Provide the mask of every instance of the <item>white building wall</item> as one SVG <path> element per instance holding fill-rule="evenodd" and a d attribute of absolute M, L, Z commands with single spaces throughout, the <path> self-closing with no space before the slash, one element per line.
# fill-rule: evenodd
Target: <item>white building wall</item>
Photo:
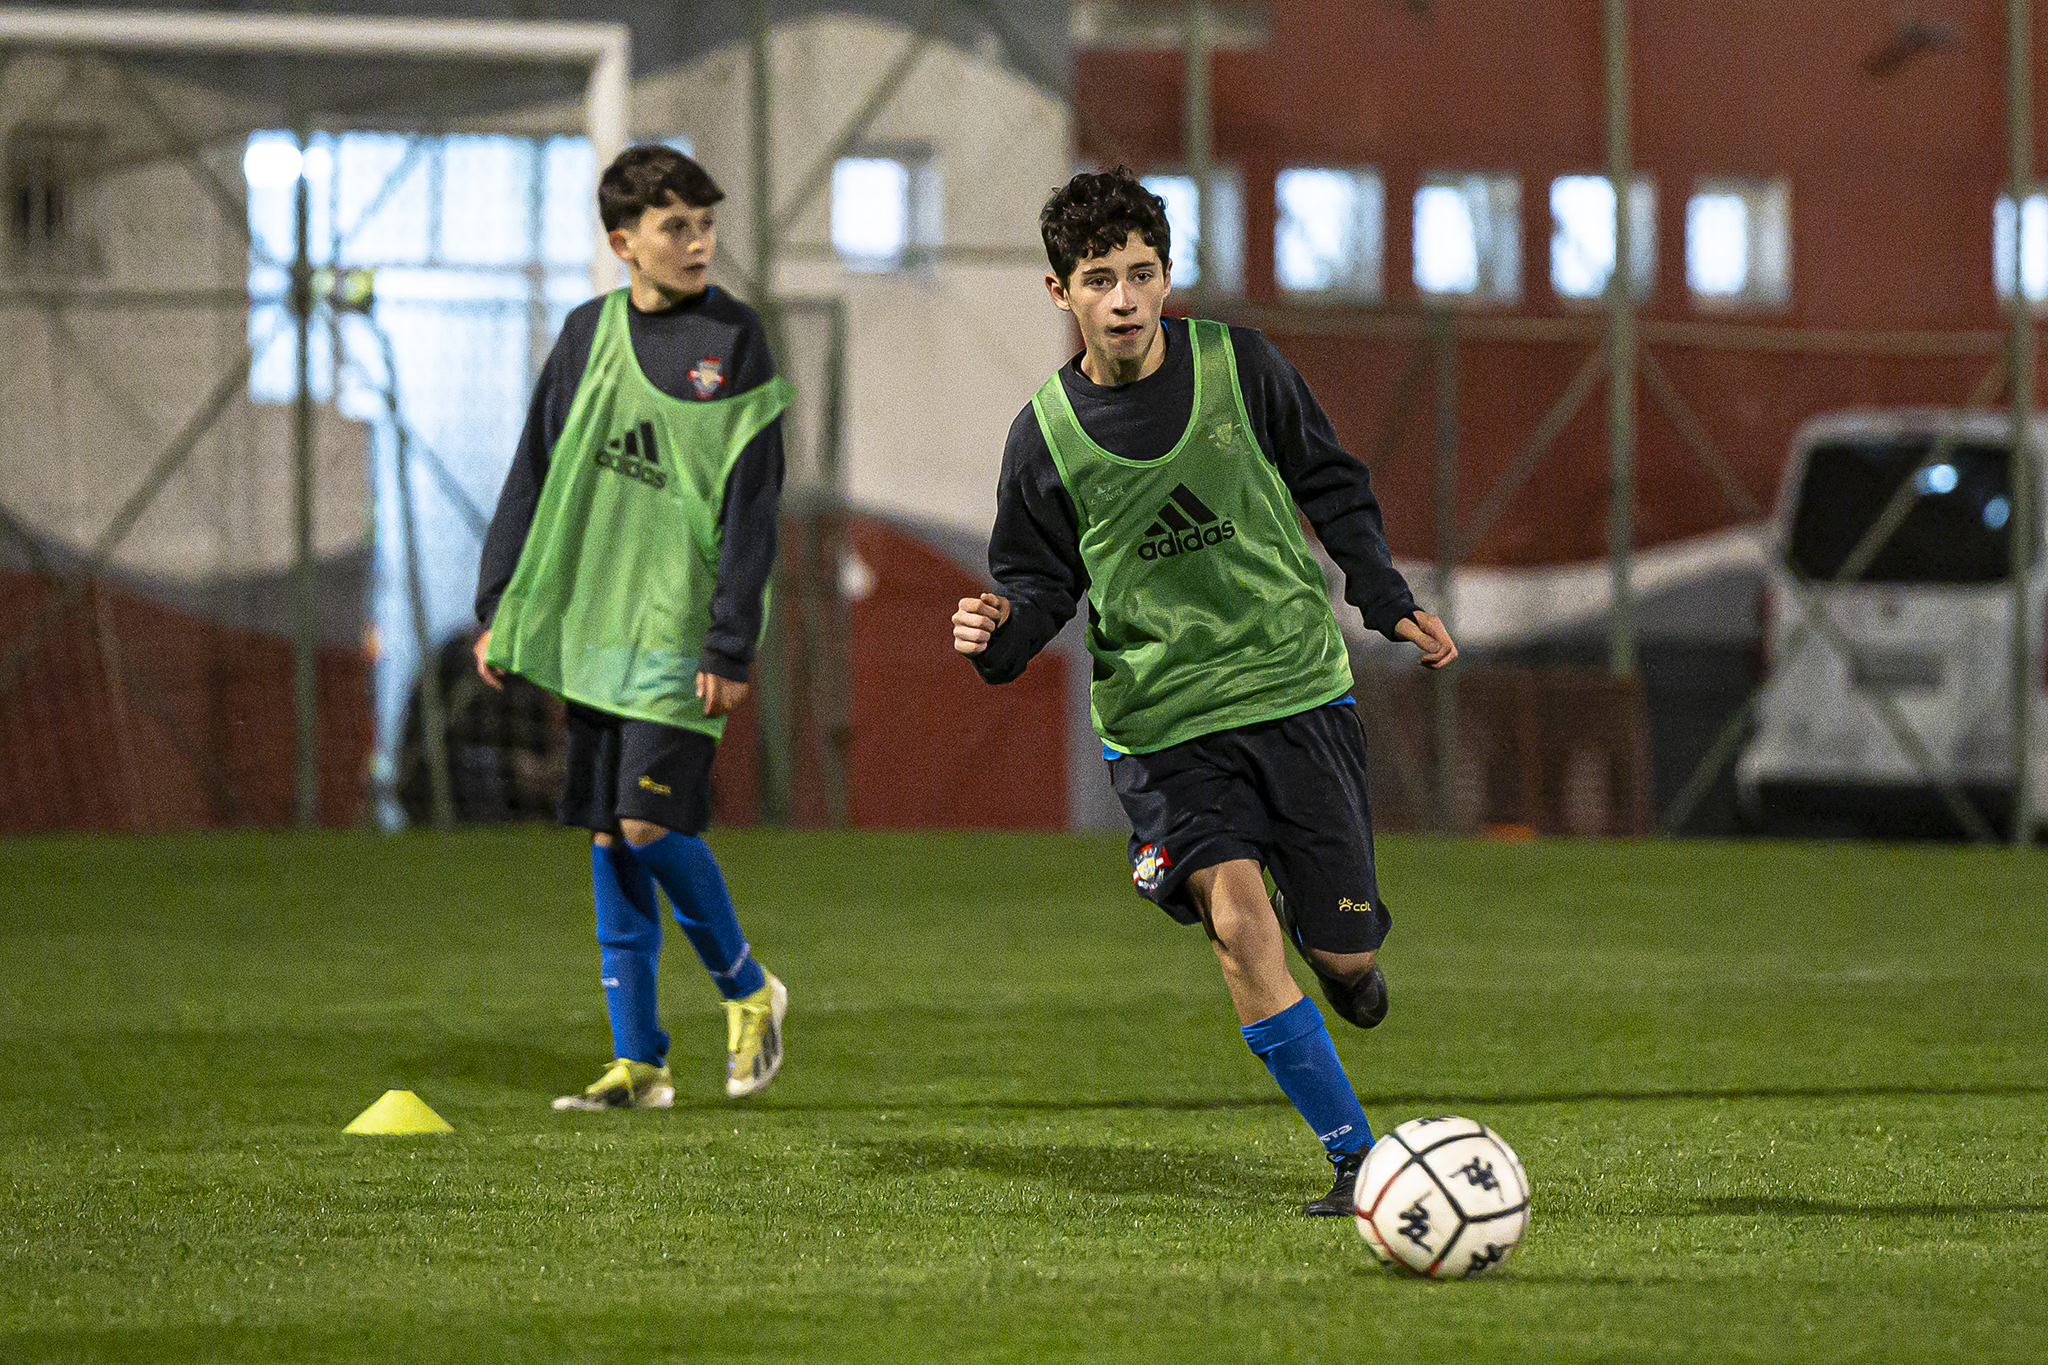
<path fill-rule="evenodd" d="M 9 259 L 0 273 L 0 499 L 33 533 L 76 555 L 87 553 L 221 379 L 237 367 L 248 333 L 247 309 L 231 297 L 247 280 L 248 243 L 183 161 L 165 157 L 165 139 L 125 78 L 95 59 L 22 54 L 0 68 L 0 139 L 23 123 L 98 124 L 107 130 L 106 174 L 93 188 L 85 205 L 100 267 L 84 276 L 53 278 Z M 188 587 L 219 578 L 281 572 L 294 560 L 291 413 L 237 396 L 114 552 L 115 570 Z M 360 549 L 368 535 L 369 495 L 366 429 L 322 407 L 316 413 L 315 550 L 322 558 Z M 188 85 L 135 81 L 187 128 L 234 127 L 229 106 Z M 207 165 L 230 188 L 240 182 L 240 143 L 211 146 Z M 121 296 L 225 293 L 209 302 L 121 301 Z"/>
<path fill-rule="evenodd" d="M 775 287 L 784 296 L 844 299 L 849 309 L 848 405 L 843 454 L 847 494 L 856 507 L 985 534 L 993 518 L 995 485 L 1005 433 L 1021 406 L 1068 354 L 1068 326 L 1043 291 L 1044 258 L 1036 223 L 1043 201 L 1068 175 L 1069 111 L 1063 100 L 990 57 L 933 40 L 865 136 L 864 146 L 929 146 L 943 187 L 943 245 L 934 264 L 898 273 L 866 273 L 841 266 L 829 245 L 829 180 L 804 205 L 781 244 Z M 914 34 L 901 26 L 843 15 L 780 25 L 771 36 L 772 144 L 778 206 L 785 206 Z M 739 296 L 750 296 L 753 219 L 749 109 L 750 51 L 732 44 L 682 68 L 636 82 L 633 113 L 638 136 L 682 136 L 730 195 L 720 213 L 721 279 Z"/>
<path fill-rule="evenodd" d="M 1069 113 L 1063 101 L 988 54 L 932 40 L 867 134 L 864 144 L 930 147 L 943 186 L 943 245 L 934 264 L 890 275 L 843 268 L 828 244 L 830 180 L 808 199 L 784 238 L 774 287 L 786 297 L 844 299 L 851 323 L 843 462 L 846 492 L 858 508 L 983 533 L 991 522 L 1001 447 L 1011 419 L 1068 351 L 1069 326 L 1044 297 L 1037 211 L 1068 171 Z M 0 497 L 39 532 L 85 549 L 140 480 L 149 462 L 239 354 L 247 323 L 238 307 L 39 310 L 13 301 L 0 312 Z M 139 163 L 100 185 L 105 271 L 65 287 L 78 291 L 240 289 L 246 276 L 246 240 L 179 161 L 163 159 L 162 138 L 102 64 L 25 53 L 0 72 L 0 129 L 34 117 L 104 117 Z M 123 569 L 184 579 L 277 569 L 289 562 L 289 411 L 238 401 L 117 556 Z M 778 26 L 771 39 L 774 170 L 784 205 L 885 71 L 916 37 L 901 24 L 828 15 Z M 638 136 L 683 136 L 730 193 L 721 220 L 722 281 L 743 297 L 751 295 L 750 52 L 742 42 L 634 83 L 634 125 Z M 316 540 L 323 554 L 362 544 L 369 523 L 364 430 L 321 408 Z M 188 83 L 151 80 L 148 86 L 181 124 L 212 136 L 209 156 L 224 184 L 239 189 L 237 129 L 264 117 Z M 496 129 L 577 130 L 581 109 L 548 107 L 487 120 Z M 11 271 L 0 290 L 25 284 Z"/>

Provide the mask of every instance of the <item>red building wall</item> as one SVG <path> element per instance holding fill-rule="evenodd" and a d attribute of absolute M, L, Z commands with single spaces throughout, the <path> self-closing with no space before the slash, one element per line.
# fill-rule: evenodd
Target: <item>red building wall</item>
<path fill-rule="evenodd" d="M 849 824 L 858 828 L 1064 829 L 1068 819 L 1066 659 L 1043 652 L 1015 683 L 989 687 L 951 647 L 949 619 L 960 598 L 981 592 L 985 585 L 913 535 L 879 520 L 856 517 L 848 524 L 845 545 L 873 577 L 868 592 L 850 604 L 846 658 L 849 686 L 844 743 Z M 750 823 L 757 818 L 758 708 L 749 704 L 733 714 L 720 747 L 714 777 L 715 817 L 725 823 Z M 793 821 L 801 826 L 826 824 L 823 746 L 832 742 L 813 695 L 798 698 L 795 705 Z M 801 649 L 787 593 L 779 613 L 792 659 Z M 795 539 L 785 528 L 785 554 Z"/>
<path fill-rule="evenodd" d="M 1903 11 L 1889 0 L 1635 2 L 1632 11 L 1634 165 L 1658 187 L 1658 274 L 1642 314 L 1654 355 L 1758 500 L 1770 504 L 1792 430 L 1814 413 L 1855 405 L 1961 404 L 1992 361 L 1990 354 L 1925 359 L 1658 343 L 1657 323 L 1729 322 L 1780 329 L 1996 330 L 2005 324 L 1992 281 L 1991 206 L 2005 179 L 2004 6 L 1995 0 L 1962 0 L 1923 11 L 1953 26 L 1953 48 L 1923 53 L 1882 77 L 1865 63 L 1894 39 Z M 1601 3 L 1438 0 L 1426 5 L 1270 0 L 1270 39 L 1261 49 L 1214 56 L 1215 158 L 1242 169 L 1246 192 L 1246 281 L 1251 302 L 1273 303 L 1273 178 L 1287 165 L 1376 166 L 1385 178 L 1385 312 L 1412 313 L 1422 304 L 1412 280 L 1412 202 L 1422 176 L 1433 170 L 1515 171 L 1521 178 L 1523 299 L 1514 307 L 1460 309 L 1476 316 L 1598 319 L 1598 308 L 1555 298 L 1548 281 L 1551 179 L 1605 168 Z M 1732 314 L 1699 307 L 1685 289 L 1684 217 L 1698 176 L 1787 177 L 1792 193 L 1791 305 L 1781 310 Z M 1591 339 L 1546 343 L 1462 341 L 1459 346 L 1460 505 L 1467 515 L 1597 343 Z M 1542 564 L 1596 558 L 1606 553 L 1605 400 L 1596 393 L 1475 559 L 1484 564 Z M 1181 160 L 1182 61 L 1178 53 L 1081 52 L 1075 99 L 1084 147 L 1113 147 L 1141 170 Z M 1317 326 L 1267 326 L 1312 384 L 1351 448 L 1363 454 L 1379 436 L 1412 341 L 1338 335 L 1344 316 L 1321 308 Z M 1639 411 L 1639 542 L 1646 546 L 1723 527 L 1734 518 L 1645 393 Z M 1432 556 L 1428 390 L 1377 477 L 1397 554 Z M 2037 79 L 2037 129 L 2048 84 Z"/>
<path fill-rule="evenodd" d="M 83 829 L 153 831 L 291 824 L 296 802 L 292 640 L 219 625 L 121 589 L 97 586 L 41 633 L 12 676 L 0 677 L 0 835 Z M 361 651 L 323 644 L 317 656 L 319 820 L 328 827 L 360 824 L 373 731 L 368 660 Z M 0 570 L 0 641 L 8 642 L 8 663 L 40 627 L 56 587 L 46 575 Z"/>

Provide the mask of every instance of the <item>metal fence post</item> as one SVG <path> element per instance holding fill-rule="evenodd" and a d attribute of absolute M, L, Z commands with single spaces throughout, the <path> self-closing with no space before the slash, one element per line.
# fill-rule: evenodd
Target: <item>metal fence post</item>
<path fill-rule="evenodd" d="M 2023 289 L 2016 229 L 2009 350 L 2010 442 L 2011 714 L 2012 757 L 2014 773 L 2011 841 L 2023 847 L 2032 841 L 2033 801 L 2031 774 L 2033 668 L 2030 583 L 2039 518 L 2032 435 L 2037 349 L 2033 304 Z M 2031 47 L 2031 0 L 2008 0 L 2008 65 L 2007 82 L 2009 177 L 2016 227 L 2034 188 Z"/>
<path fill-rule="evenodd" d="M 301 162 L 295 186 L 294 217 L 295 252 L 291 275 L 291 304 L 294 315 L 296 346 L 296 386 L 293 409 L 295 558 L 292 571 L 294 594 L 295 823 L 301 830 L 317 827 L 319 820 L 318 691 L 318 628 L 314 574 L 313 504 L 314 498 L 314 414 L 311 390 L 310 346 L 313 285 L 309 235 L 310 185 L 304 162 L 311 138 L 302 129 L 297 139 Z"/>
<path fill-rule="evenodd" d="M 787 361 L 775 297 L 776 252 L 771 145 L 771 0 L 750 0 L 751 78 L 750 88 L 751 164 L 753 196 L 754 301 L 778 364 Z M 758 789 L 757 814 L 762 824 L 787 825 L 791 816 L 791 733 L 782 638 L 782 593 L 771 593 L 751 677 L 757 724 Z"/>
<path fill-rule="evenodd" d="M 1457 521 L 1457 416 L 1458 386 L 1455 326 L 1448 310 L 1438 309 L 1430 317 L 1434 349 L 1433 497 L 1435 556 L 1433 587 L 1438 615 L 1455 634 L 1455 575 L 1459 552 Z M 1457 678 L 1453 669 L 1438 669 L 1433 674 L 1433 711 L 1438 825 L 1446 832 L 1456 831 L 1460 824 L 1455 798 L 1458 772 L 1457 731 Z"/>
<path fill-rule="evenodd" d="M 1632 575 L 1636 481 L 1635 458 L 1636 349 L 1633 289 L 1630 275 L 1632 236 L 1628 202 L 1631 174 L 1629 41 L 1627 0 L 1604 0 L 1604 46 L 1607 164 L 1615 205 L 1614 259 L 1606 289 L 1610 466 L 1609 556 L 1612 597 L 1609 642 L 1610 669 L 1617 675 L 1631 675 L 1637 666 Z"/>
<path fill-rule="evenodd" d="M 1208 0 L 1187 0 L 1184 23 L 1183 157 L 1197 193 L 1196 276 L 1193 293 L 1193 312 L 1204 316 L 1214 288 L 1216 210 L 1212 182 L 1213 111 L 1210 79 L 1211 47 L 1211 18 Z"/>
<path fill-rule="evenodd" d="M 832 304 L 820 425 L 819 472 L 827 510 L 818 571 L 823 579 L 821 594 L 831 613 L 821 651 L 819 714 L 823 795 L 828 827 L 847 828 L 851 821 L 850 769 L 851 765 L 851 624 L 848 600 L 842 587 L 842 568 L 850 552 L 848 506 L 842 460 L 842 444 L 846 402 L 845 373 L 848 361 L 850 320 L 843 298 Z"/>

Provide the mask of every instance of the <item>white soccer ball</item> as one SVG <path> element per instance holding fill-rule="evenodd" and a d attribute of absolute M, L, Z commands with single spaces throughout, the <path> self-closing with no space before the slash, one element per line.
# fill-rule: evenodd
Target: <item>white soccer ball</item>
<path fill-rule="evenodd" d="M 1485 1125 L 1458 1116 L 1412 1119 L 1380 1137 L 1359 1172 L 1353 1193 L 1356 1229 L 1379 1260 L 1434 1278 L 1462 1278 L 1486 1273 L 1502 1263 L 1520 1240 L 1529 1218 L 1529 1184 L 1521 1163 L 1510 1147 Z"/>

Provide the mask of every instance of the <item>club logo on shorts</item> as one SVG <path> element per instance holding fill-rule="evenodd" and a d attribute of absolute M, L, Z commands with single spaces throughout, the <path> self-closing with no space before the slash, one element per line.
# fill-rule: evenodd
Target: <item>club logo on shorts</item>
<path fill-rule="evenodd" d="M 722 362 L 718 357 L 708 356 L 701 359 L 695 368 L 687 372 L 698 399 L 710 399 L 725 384 L 725 375 L 722 368 Z"/>
<path fill-rule="evenodd" d="M 658 782 L 649 776 L 643 774 L 638 780 L 638 786 L 642 789 L 664 796 L 672 796 L 673 792 L 670 786 Z"/>
<path fill-rule="evenodd" d="M 1235 537 L 1234 525 L 1229 519 L 1220 518 L 1184 484 L 1177 484 L 1167 502 L 1144 533 L 1146 539 L 1139 549 L 1139 558 L 1147 562 L 1202 550 Z"/>
<path fill-rule="evenodd" d="M 1372 907 L 1368 902 L 1358 901 L 1346 897 L 1340 899 L 1337 907 L 1340 911 L 1366 913 L 1372 913 Z"/>
<path fill-rule="evenodd" d="M 1172 867 L 1173 861 L 1165 849 L 1157 844 L 1147 842 L 1138 849 L 1132 860 L 1134 884 L 1140 892 L 1148 895 L 1156 891 Z"/>
<path fill-rule="evenodd" d="M 657 489 L 665 487 L 667 477 L 660 468 L 655 433 L 651 422 L 643 421 L 634 428 L 608 441 L 595 457 L 595 462 L 601 467 L 612 470 Z"/>

